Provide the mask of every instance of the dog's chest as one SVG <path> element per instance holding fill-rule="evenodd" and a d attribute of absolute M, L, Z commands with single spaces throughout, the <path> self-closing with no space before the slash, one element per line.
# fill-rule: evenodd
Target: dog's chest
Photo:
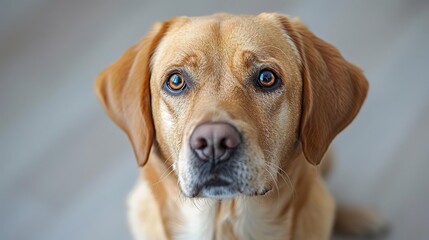
<path fill-rule="evenodd" d="M 215 204 L 211 202 L 197 201 L 192 201 L 188 200 L 179 204 L 179 208 L 177 214 L 177 219 L 171 224 L 172 228 L 172 235 L 173 239 L 181 240 L 206 239 L 213 239 L 214 235 L 216 214 L 216 208 Z"/>
<path fill-rule="evenodd" d="M 222 202 L 210 202 L 203 200 L 192 203 L 188 202 L 183 204 L 180 210 L 180 220 L 175 224 L 173 224 L 172 234 L 174 239 L 265 239 L 269 240 L 273 239 L 289 239 L 292 212 L 288 213 L 281 220 L 276 219 L 272 211 L 272 206 L 263 206 L 254 202 L 234 202 L 230 201 Z"/>

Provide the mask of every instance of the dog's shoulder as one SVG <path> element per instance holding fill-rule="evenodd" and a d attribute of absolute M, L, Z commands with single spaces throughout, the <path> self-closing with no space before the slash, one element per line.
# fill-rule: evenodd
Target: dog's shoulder
<path fill-rule="evenodd" d="M 129 195 L 127 203 L 128 207 L 128 220 L 135 239 L 149 239 L 148 236 L 152 239 L 168 239 L 166 232 L 165 225 L 163 221 L 159 203 L 156 199 L 149 182 L 144 179 L 145 178 L 140 178 L 134 188 Z"/>

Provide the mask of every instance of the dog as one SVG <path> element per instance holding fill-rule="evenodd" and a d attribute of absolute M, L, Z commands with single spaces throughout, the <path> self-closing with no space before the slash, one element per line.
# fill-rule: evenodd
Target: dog
<path fill-rule="evenodd" d="M 331 159 L 328 148 L 335 136 L 351 123 L 359 111 L 367 95 L 368 83 L 361 69 L 345 60 L 335 47 L 316 36 L 298 19 L 275 13 L 263 13 L 255 16 L 221 14 L 199 17 L 177 17 L 155 24 L 147 36 L 130 48 L 113 64 L 100 73 L 95 84 L 96 93 L 105 110 L 118 126 L 126 132 L 132 144 L 139 166 L 143 167 L 137 183 L 128 200 L 130 223 L 134 239 L 329 239 L 334 229 L 347 233 L 360 235 L 379 232 L 386 224 L 380 217 L 366 208 L 354 208 L 338 206 L 324 183 L 323 176 L 329 169 Z"/>

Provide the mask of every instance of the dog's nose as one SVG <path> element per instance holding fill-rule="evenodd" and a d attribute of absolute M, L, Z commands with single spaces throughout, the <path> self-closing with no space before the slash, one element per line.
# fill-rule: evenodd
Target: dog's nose
<path fill-rule="evenodd" d="M 195 128 L 191 136 L 190 141 L 190 145 L 191 149 L 195 151 L 199 158 L 203 160 L 209 160 L 220 161 L 227 160 L 234 149 L 241 143 L 240 136 L 238 132 L 234 127 L 229 124 L 220 122 L 213 122 L 211 123 L 205 123 L 200 125 Z"/>

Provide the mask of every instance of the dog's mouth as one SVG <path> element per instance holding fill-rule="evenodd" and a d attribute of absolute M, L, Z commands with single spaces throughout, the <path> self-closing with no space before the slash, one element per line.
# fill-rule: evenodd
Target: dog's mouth
<path fill-rule="evenodd" d="M 270 188 L 264 189 L 260 191 L 249 192 L 243 191 L 233 180 L 214 176 L 210 178 L 202 183 L 197 185 L 192 192 L 188 197 L 195 198 L 208 198 L 221 200 L 224 199 L 229 199 L 237 196 L 243 194 L 249 196 L 259 196 L 264 195 L 272 189 Z"/>
<path fill-rule="evenodd" d="M 213 198 L 214 199 L 224 199 L 231 198 L 241 193 L 240 190 L 232 180 L 223 177 L 215 176 L 211 176 L 204 181 L 200 184 L 198 184 L 194 187 L 192 192 L 189 197 Z"/>
<path fill-rule="evenodd" d="M 226 187 L 232 184 L 231 181 L 229 181 L 219 178 L 212 178 L 204 184 L 204 187 Z"/>
<path fill-rule="evenodd" d="M 180 181 L 179 180 L 182 192 L 186 197 L 193 198 L 229 199 L 239 195 L 248 196 L 256 196 L 265 195 L 271 188 L 269 182 L 265 181 L 259 171 L 261 171 L 251 158 L 246 155 L 246 144 L 242 143 L 241 147 L 237 147 L 232 150 L 224 151 L 229 157 L 225 159 L 222 156 L 214 157 L 216 151 L 220 151 L 222 145 L 219 149 L 209 152 L 212 154 L 206 154 L 205 157 L 210 156 L 214 156 L 211 158 L 203 158 L 191 150 L 188 161 L 184 161 L 187 165 L 183 172 L 188 176 Z M 209 141 L 215 141 L 211 138 L 200 142 L 208 144 Z"/>

